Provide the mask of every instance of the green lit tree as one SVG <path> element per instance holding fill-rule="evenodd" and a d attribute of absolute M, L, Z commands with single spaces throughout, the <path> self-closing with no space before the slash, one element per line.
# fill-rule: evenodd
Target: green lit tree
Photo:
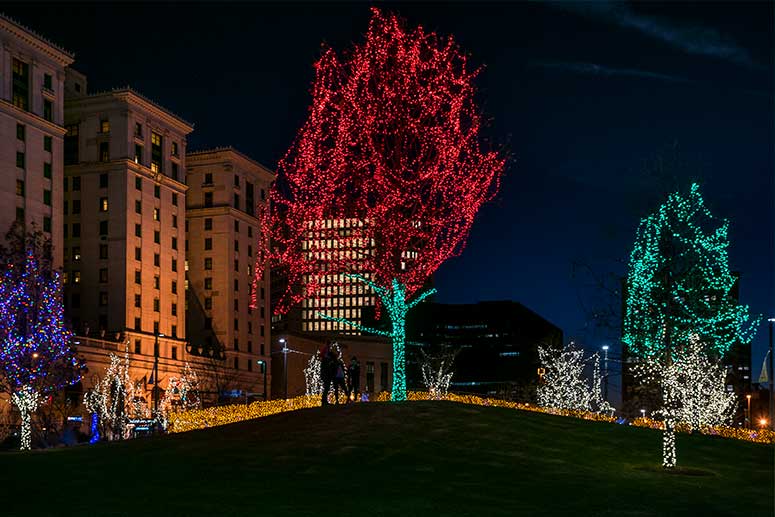
<path fill-rule="evenodd" d="M 692 184 L 687 194 L 675 193 L 653 214 L 642 220 L 630 258 L 624 319 L 623 340 L 631 355 L 666 369 L 670 368 L 681 353 L 694 340 L 703 344 L 705 353 L 719 359 L 737 342 L 750 342 L 759 320 L 751 316 L 748 307 L 738 303 L 731 292 L 736 280 L 729 269 L 727 252 L 728 244 L 728 222 L 713 217 L 705 205 L 697 184 Z M 662 464 L 667 468 L 675 466 L 675 442 L 672 438 L 674 419 L 682 402 L 664 383 L 659 383 L 663 400 L 661 414 L 665 415 L 665 453 Z"/>

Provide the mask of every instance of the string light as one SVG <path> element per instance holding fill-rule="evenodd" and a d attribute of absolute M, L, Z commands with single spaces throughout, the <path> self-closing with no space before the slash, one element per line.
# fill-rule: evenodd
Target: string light
<path fill-rule="evenodd" d="M 289 285 L 274 309 L 281 314 L 302 300 L 320 301 L 353 291 L 353 279 L 369 287 L 376 297 L 378 316 L 387 308 L 389 331 L 366 327 L 335 310 L 320 317 L 362 331 L 391 338 L 393 346 L 393 400 L 406 400 L 405 357 L 405 318 L 409 310 L 436 290 L 419 291 L 444 261 L 461 253 L 478 209 L 495 194 L 506 160 L 496 151 L 483 151 L 480 144 L 481 116 L 475 102 L 474 80 L 480 70 L 470 68 L 466 54 L 452 40 L 420 28 L 408 29 L 398 17 L 374 10 L 364 42 L 342 57 L 329 48 L 315 65 L 315 78 L 308 118 L 277 170 L 284 185 L 276 184 L 269 193 L 271 209 L 260 205 L 258 213 L 261 230 L 253 291 L 253 306 L 261 277 L 269 267 L 280 268 Z"/>
<path fill-rule="evenodd" d="M 422 358 L 421 361 L 421 370 L 423 379 L 423 383 L 431 397 L 435 399 L 439 399 L 443 398 L 447 395 L 450 383 L 454 373 L 452 369 L 453 364 L 456 353 L 445 353 L 438 357 L 431 356 L 421 349 Z"/>
<path fill-rule="evenodd" d="M 693 183 L 687 196 L 676 193 L 672 194 L 656 213 L 642 220 L 630 258 L 625 311 L 623 340 L 635 356 L 642 357 L 664 354 L 668 341 L 672 344 L 673 354 L 695 334 L 716 353 L 722 357 L 735 342 L 749 343 L 753 336 L 760 318 L 752 318 L 747 306 L 737 304 L 731 292 L 736 280 L 728 265 L 728 222 L 715 219 L 705 206 L 697 184 Z"/>
<path fill-rule="evenodd" d="M 603 399 L 600 380 L 599 356 L 597 352 L 585 360 L 583 350 L 577 348 L 572 341 L 565 347 L 561 348 L 538 346 L 539 359 L 545 372 L 537 389 L 538 404 L 543 407 L 602 413 L 612 416 L 615 410 L 607 401 Z M 584 369 L 588 363 L 592 363 L 593 377 L 591 383 L 584 374 Z"/>
<path fill-rule="evenodd" d="M 201 400 L 199 395 L 198 378 L 195 371 L 194 372 L 186 361 L 181 377 L 170 377 L 168 381 L 164 396 L 159 406 L 156 418 L 161 425 L 163 429 L 167 429 L 170 416 L 177 411 L 185 411 L 201 408 Z"/>
<path fill-rule="evenodd" d="M 10 231 L 6 239 L 10 241 L 4 257 L 0 279 L 0 387 L 11 395 L 11 401 L 20 411 L 22 423 L 21 430 L 21 449 L 26 450 L 31 448 L 31 416 L 45 396 L 79 380 L 82 366 L 70 344 L 72 335 L 65 327 L 61 294 L 60 274 L 52 267 L 50 256 L 50 242 L 44 241 L 40 233 L 25 234 L 17 227 L 18 232 L 14 237 Z"/>

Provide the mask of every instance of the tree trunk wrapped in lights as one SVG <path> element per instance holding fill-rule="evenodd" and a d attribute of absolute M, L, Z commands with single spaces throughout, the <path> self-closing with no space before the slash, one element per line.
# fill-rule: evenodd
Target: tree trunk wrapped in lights
<path fill-rule="evenodd" d="M 633 355 L 645 363 L 650 376 L 656 379 L 662 395 L 662 407 L 659 412 L 665 419 L 665 431 L 663 464 L 667 469 L 675 466 L 675 448 L 674 425 L 692 399 L 690 383 L 680 382 L 675 365 L 703 361 L 708 354 L 720 359 L 735 342 L 749 343 L 752 338 L 759 319 L 750 315 L 748 307 L 737 303 L 731 292 L 736 280 L 729 268 L 727 250 L 729 243 L 727 236 L 728 223 L 714 218 L 705 206 L 697 184 L 693 184 L 687 195 L 672 193 L 657 212 L 642 220 L 630 259 L 625 310 L 623 340 Z M 709 362 L 690 366 L 695 369 L 712 368 Z M 703 375 L 720 375 L 707 370 Z M 692 417 L 697 423 L 702 419 Z"/>
<path fill-rule="evenodd" d="M 289 286 L 275 309 L 281 314 L 303 299 L 321 302 L 336 293 L 353 293 L 359 282 L 374 292 L 380 314 L 386 311 L 390 322 L 388 330 L 368 328 L 346 318 L 321 316 L 359 330 L 389 337 L 393 344 L 393 400 L 405 400 L 405 318 L 410 309 L 435 291 L 420 292 L 432 273 L 446 260 L 461 253 L 478 209 L 495 194 L 505 161 L 499 152 L 482 150 L 480 142 L 481 116 L 474 100 L 475 90 L 473 82 L 479 71 L 469 65 L 467 56 L 452 40 L 418 28 L 408 29 L 400 18 L 374 10 L 365 41 L 341 57 L 328 48 L 315 65 L 316 75 L 308 118 L 279 167 L 279 180 L 270 193 L 271 211 L 259 209 L 262 230 L 256 276 L 259 280 L 267 265 L 282 268 Z"/>
<path fill-rule="evenodd" d="M 11 395 L 12 401 L 20 411 L 22 420 L 21 449 L 31 448 L 31 417 L 43 397 L 79 380 L 82 366 L 70 344 L 71 334 L 64 323 L 60 275 L 52 266 L 50 241 L 44 238 L 41 232 L 26 233 L 22 225 L 16 223 L 6 235 L 7 246 L 2 249 L 0 260 L 0 388 Z"/>

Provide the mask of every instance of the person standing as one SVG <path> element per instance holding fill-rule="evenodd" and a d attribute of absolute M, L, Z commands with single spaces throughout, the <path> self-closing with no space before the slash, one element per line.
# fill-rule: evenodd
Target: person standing
<path fill-rule="evenodd" d="M 338 404 L 339 396 L 339 389 L 340 387 L 346 398 L 349 398 L 347 388 L 345 382 L 345 366 L 342 360 L 337 357 L 333 357 L 334 369 L 334 376 L 333 383 L 334 387 L 335 397 L 336 404 Z"/>
<path fill-rule="evenodd" d="M 360 392 L 360 366 L 358 361 L 356 357 L 352 356 L 350 364 L 348 368 L 348 375 L 350 384 L 350 388 L 349 390 L 353 397 L 353 400 L 357 400 L 358 396 Z"/>
<path fill-rule="evenodd" d="M 332 365 L 333 354 L 331 348 L 330 343 L 328 343 L 319 349 L 318 354 L 321 363 L 320 370 L 321 380 L 323 385 L 321 405 L 328 405 L 328 396 L 333 378 L 332 371 L 332 367 L 335 367 L 335 363 Z"/>

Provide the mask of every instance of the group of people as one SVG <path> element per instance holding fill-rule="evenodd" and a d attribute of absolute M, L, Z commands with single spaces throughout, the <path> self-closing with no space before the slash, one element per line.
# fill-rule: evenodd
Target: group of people
<path fill-rule="evenodd" d="M 335 349 L 333 342 L 329 342 L 318 351 L 321 367 L 321 378 L 323 386 L 322 399 L 322 405 L 327 405 L 331 387 L 333 384 L 335 402 L 339 404 L 339 390 L 341 389 L 345 396 L 348 403 L 358 397 L 360 393 L 360 365 L 356 357 L 352 356 L 349 365 L 345 365 L 344 361 L 340 356 Z"/>

